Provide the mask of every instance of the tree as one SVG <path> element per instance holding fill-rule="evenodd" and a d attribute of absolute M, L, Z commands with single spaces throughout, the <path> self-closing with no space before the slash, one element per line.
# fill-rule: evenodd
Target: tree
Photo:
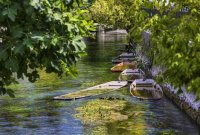
<path fill-rule="evenodd" d="M 160 65 L 165 69 L 162 74 L 158 75 L 157 79 L 161 81 L 170 83 L 176 87 L 181 88 L 181 86 L 185 85 L 188 91 L 193 91 L 199 94 L 200 98 L 200 86 L 199 88 L 200 80 L 200 37 L 200 26 L 199 22 L 200 14 L 200 2 L 197 0 L 189 1 L 185 0 L 181 1 L 175 0 L 153 0 L 149 1 L 137 0 L 125 0 L 121 1 L 115 0 L 111 0 L 107 1 L 103 0 L 97 0 L 95 4 L 92 6 L 91 11 L 97 10 L 91 16 L 98 22 L 103 23 L 117 27 L 123 28 L 128 30 L 130 38 L 134 39 L 138 43 L 142 43 L 143 38 L 141 33 L 144 31 L 150 31 L 151 35 L 150 42 L 154 45 L 150 52 L 148 49 L 150 56 L 154 56 L 153 63 L 155 65 Z M 119 15 L 114 12 L 115 7 L 120 6 L 119 11 L 122 13 Z M 101 6 L 101 8 L 96 8 L 102 3 L 107 3 L 106 6 Z M 115 22 L 121 22 L 118 20 L 122 20 L 122 25 Z M 111 13 L 108 11 L 112 11 Z"/>
<path fill-rule="evenodd" d="M 95 21 L 94 22 L 98 23 L 101 25 L 111 26 L 114 28 L 122 28 L 128 30 L 130 29 L 133 21 L 132 22 L 132 18 L 131 14 L 128 13 L 132 11 L 131 7 L 130 9 L 129 7 L 132 2 L 131 0 L 122 0 L 124 1 L 118 0 L 96 0 L 89 9 L 91 18 Z"/>
<path fill-rule="evenodd" d="M 5 85 L 8 85 L 14 82 L 16 82 L 16 78 L 12 76 L 15 75 L 19 78 L 27 77 L 29 81 L 34 82 L 39 77 L 38 70 L 43 69 L 48 73 L 54 72 L 60 76 L 64 74 L 68 75 L 74 73 L 71 66 L 74 65 L 84 52 L 85 46 L 84 42 L 82 41 L 82 37 L 90 35 L 89 30 L 92 30 L 92 21 L 90 21 L 82 15 L 85 14 L 86 10 L 81 10 L 79 7 L 82 2 L 78 0 L 74 1 L 48 0 L 28 0 L 24 1 L 18 0 L 0 0 L 0 70 L 0 95 L 1 95 L 6 93 L 13 97 L 13 91 L 5 89 Z"/>
<path fill-rule="evenodd" d="M 147 30 L 151 31 L 151 41 L 153 45 L 152 53 L 154 54 L 154 65 L 161 65 L 165 69 L 163 73 L 157 77 L 162 80 L 161 81 L 170 83 L 174 86 L 180 88 L 185 84 L 187 91 L 192 91 L 200 95 L 200 86 L 199 88 L 200 80 L 200 44 L 200 26 L 199 22 L 200 14 L 200 2 L 197 0 L 190 1 L 184 0 L 185 1 L 172 0 L 168 2 L 164 0 L 160 1 L 155 0 L 151 2 L 149 1 L 143 2 L 139 0 L 135 0 L 140 2 L 139 8 L 143 10 L 136 11 L 139 13 L 134 15 L 136 19 L 135 24 L 132 28 L 130 33 L 135 39 L 140 40 L 142 39 L 141 32 Z M 145 11 L 151 13 L 149 14 L 143 13 Z"/>

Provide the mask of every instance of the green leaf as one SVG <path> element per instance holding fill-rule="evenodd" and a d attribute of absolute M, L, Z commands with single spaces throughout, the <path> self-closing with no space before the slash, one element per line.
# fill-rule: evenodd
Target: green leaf
<path fill-rule="evenodd" d="M 53 15 L 55 20 L 62 20 L 61 17 L 62 19 L 62 15 L 59 13 L 54 13 Z"/>
<path fill-rule="evenodd" d="M 2 15 L 4 15 L 4 16 L 8 14 L 8 12 L 7 8 L 3 10 Z"/>
<path fill-rule="evenodd" d="M 0 35 L 4 42 L 0 43 L 2 45 L 0 51 L 0 57 L 1 65 L 0 72 L 4 78 L 0 82 L 0 86 L 8 85 L 16 80 L 12 78 L 13 73 L 17 72 L 17 77 L 21 78 L 26 77 L 32 82 L 37 79 L 38 74 L 30 72 L 35 70 L 39 68 L 43 68 L 50 72 L 53 72 L 59 75 L 64 72 L 63 71 L 58 64 L 60 59 L 66 62 L 67 67 L 70 67 L 79 57 L 79 53 L 84 51 L 80 47 L 83 47 L 81 39 L 73 39 L 77 36 L 88 36 L 89 30 L 92 24 L 89 20 L 89 17 L 84 17 L 87 13 L 82 11 L 78 6 L 75 0 L 68 0 L 68 5 L 64 4 L 64 1 L 54 0 L 34 0 L 24 1 L 0 0 L 1 3 L 0 6 L 1 11 L 0 16 L 0 23 L 3 31 L 0 30 Z M 74 40 L 73 46 L 74 45 L 77 51 L 77 52 L 72 51 L 68 46 Z M 12 96 L 12 92 L 7 91 Z"/>
<path fill-rule="evenodd" d="M 58 64 L 52 61 L 51 60 L 51 64 L 52 68 L 53 68 L 58 71 L 59 71 L 59 69 Z"/>
<path fill-rule="evenodd" d="M 1 87 L 0 88 L 0 95 L 2 95 L 6 94 L 6 89 Z"/>
<path fill-rule="evenodd" d="M 29 15 L 33 15 L 34 11 L 34 8 L 32 7 L 27 7 L 25 10 L 28 16 Z"/>
<path fill-rule="evenodd" d="M 36 36 L 38 35 L 30 37 L 35 40 L 35 39 L 39 41 L 43 41 L 44 40 L 44 36 Z"/>
<path fill-rule="evenodd" d="M 175 55 L 177 58 L 181 58 L 183 56 L 179 53 L 177 53 Z"/>
<path fill-rule="evenodd" d="M 70 45 L 70 49 L 71 51 L 78 52 L 79 50 L 78 45 L 77 47 L 76 41 L 72 41 L 72 43 Z"/>
<path fill-rule="evenodd" d="M 17 13 L 17 6 L 18 5 L 14 4 L 10 7 L 7 7 L 5 10 L 4 8 L 3 15 L 7 15 L 11 21 L 12 20 L 14 23 Z"/>
<path fill-rule="evenodd" d="M 54 36 L 51 41 L 51 44 L 55 46 L 56 44 L 57 46 L 57 44 L 59 40 L 60 39 L 56 36 Z"/>
<path fill-rule="evenodd" d="M 14 98 L 15 97 L 14 92 L 12 89 L 6 89 L 6 93 L 11 97 Z"/>
<path fill-rule="evenodd" d="M 25 52 L 24 53 L 25 45 L 21 44 L 23 45 L 16 45 L 14 49 L 14 53 L 16 54 L 20 54 L 22 56 Z"/>
<path fill-rule="evenodd" d="M 76 2 L 79 6 L 81 2 L 81 0 L 76 0 Z"/>
<path fill-rule="evenodd" d="M 28 50 L 33 51 L 34 47 L 32 44 L 31 40 L 28 38 L 27 38 L 23 40 L 22 44 L 28 48 L 26 49 L 30 49 Z"/>
<path fill-rule="evenodd" d="M 3 59 L 3 61 L 7 59 L 8 57 L 7 51 L 5 50 L 1 50 L 0 53 L 0 60 L 2 61 Z"/>
<path fill-rule="evenodd" d="M 7 69 L 12 71 L 13 72 L 17 72 L 19 69 L 19 64 L 18 66 L 19 63 L 17 59 L 15 58 L 11 58 L 13 57 L 9 58 L 5 63 L 5 66 Z"/>
<path fill-rule="evenodd" d="M 38 0 L 30 0 L 30 3 L 33 7 L 38 8 L 40 3 L 40 1 Z"/>
<path fill-rule="evenodd" d="M 70 33 L 74 28 L 74 25 L 70 23 L 65 23 L 66 27 L 67 25 L 67 29 Z"/>
<path fill-rule="evenodd" d="M 23 29 L 18 25 L 14 26 L 11 26 L 10 33 L 11 31 L 11 33 L 14 38 L 21 38 L 23 34 Z"/>
<path fill-rule="evenodd" d="M 15 11 L 11 10 L 9 10 L 8 16 L 14 23 L 15 19 L 15 15 L 16 15 Z"/>
<path fill-rule="evenodd" d="M 197 43 L 198 41 L 200 44 L 200 35 L 199 32 L 196 36 Z"/>

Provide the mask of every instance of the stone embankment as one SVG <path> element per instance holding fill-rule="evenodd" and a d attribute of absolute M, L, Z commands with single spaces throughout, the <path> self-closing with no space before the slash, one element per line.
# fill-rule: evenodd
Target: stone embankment
<path fill-rule="evenodd" d="M 163 91 L 163 92 L 166 96 L 168 98 L 174 103 L 184 112 L 193 120 L 200 126 L 200 100 L 197 100 L 197 98 L 195 94 L 193 93 L 189 93 L 187 92 L 185 87 L 183 87 L 181 88 L 182 92 L 180 93 L 178 93 L 178 89 L 174 89 L 171 85 L 166 83 L 167 84 L 162 85 Z M 159 67 L 153 67 L 149 74 L 152 78 L 156 78 L 155 77 L 158 73 L 162 73 L 162 69 Z"/>
<path fill-rule="evenodd" d="M 186 102 L 186 100 L 180 98 L 180 96 L 178 94 L 171 92 L 169 88 L 165 86 L 164 85 L 163 90 L 164 94 L 172 101 L 183 111 L 188 115 L 189 115 L 191 119 L 195 121 L 199 126 L 200 124 L 200 110 L 199 108 L 195 109 L 190 103 Z"/>

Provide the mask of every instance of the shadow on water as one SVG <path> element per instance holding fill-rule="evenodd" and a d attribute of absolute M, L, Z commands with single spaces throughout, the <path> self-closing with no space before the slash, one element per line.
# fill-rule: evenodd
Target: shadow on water
<path fill-rule="evenodd" d="M 117 50 L 123 47 L 123 44 L 126 43 L 126 35 L 106 34 L 99 34 L 97 40 L 87 40 L 87 50 L 88 55 L 82 58 L 77 64 L 79 75 L 75 78 L 66 77 L 64 78 L 59 78 L 53 74 L 48 75 L 41 71 L 41 79 L 34 84 L 30 83 L 26 80 L 21 80 L 21 83 L 17 85 L 9 86 L 16 90 L 16 98 L 12 99 L 7 96 L 1 96 L 0 99 L 0 135 L 36 135 L 40 134 L 44 135 L 54 134 L 61 135 L 65 134 L 69 135 L 74 134 L 74 135 L 81 134 L 102 134 L 117 135 L 140 134 L 138 135 L 147 134 L 188 134 L 197 135 L 199 131 L 198 127 L 183 113 L 173 105 L 170 101 L 165 98 L 157 101 L 138 100 L 130 96 L 127 87 L 122 91 L 117 91 L 113 93 L 107 93 L 108 96 L 113 94 L 125 97 L 127 104 L 125 108 L 120 113 L 128 115 L 128 119 L 123 121 L 118 121 L 97 126 L 89 125 L 85 125 L 78 119 L 73 116 L 76 114 L 75 108 L 91 101 L 93 99 L 83 99 L 69 102 L 61 101 L 53 101 L 52 98 L 59 95 L 79 90 L 91 86 L 109 81 L 116 80 L 119 74 L 111 73 L 109 69 L 113 66 L 110 60 L 121 53 Z"/>

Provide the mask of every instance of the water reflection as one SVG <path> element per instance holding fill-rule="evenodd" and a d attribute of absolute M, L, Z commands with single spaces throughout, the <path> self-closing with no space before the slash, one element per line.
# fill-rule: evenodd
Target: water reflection
<path fill-rule="evenodd" d="M 85 125 L 82 124 L 80 120 L 74 117 L 75 112 L 75 108 L 80 106 L 85 103 L 90 101 L 90 99 L 84 99 L 70 102 L 54 101 L 53 102 L 52 97 L 66 93 L 79 90 L 97 84 L 109 81 L 116 80 L 119 74 L 112 74 L 109 69 L 112 67 L 111 60 L 120 53 L 117 49 L 121 48 L 126 41 L 125 35 L 117 35 L 109 33 L 105 35 L 98 35 L 101 36 L 97 40 L 87 40 L 87 49 L 88 55 L 81 60 L 77 65 L 79 72 L 78 77 L 74 79 L 69 77 L 65 78 L 57 78 L 54 74 L 48 75 L 41 71 L 41 80 L 33 84 L 26 81 L 21 81 L 21 84 L 12 86 L 12 88 L 17 89 L 16 94 L 16 98 L 12 99 L 7 96 L 1 96 L 0 99 L 0 135 L 19 135 L 54 134 L 61 135 L 65 134 L 69 135 L 74 134 L 74 135 L 83 134 L 97 134 L 97 129 L 110 135 L 135 134 L 190 134 L 197 135 L 199 131 L 198 127 L 183 113 L 178 109 L 168 100 L 164 98 L 155 102 L 139 100 L 131 97 L 127 90 L 115 93 L 121 96 L 125 96 L 127 101 L 129 102 L 123 112 L 124 113 L 133 113 L 128 120 L 119 122 L 110 123 L 105 126 L 94 127 Z"/>

